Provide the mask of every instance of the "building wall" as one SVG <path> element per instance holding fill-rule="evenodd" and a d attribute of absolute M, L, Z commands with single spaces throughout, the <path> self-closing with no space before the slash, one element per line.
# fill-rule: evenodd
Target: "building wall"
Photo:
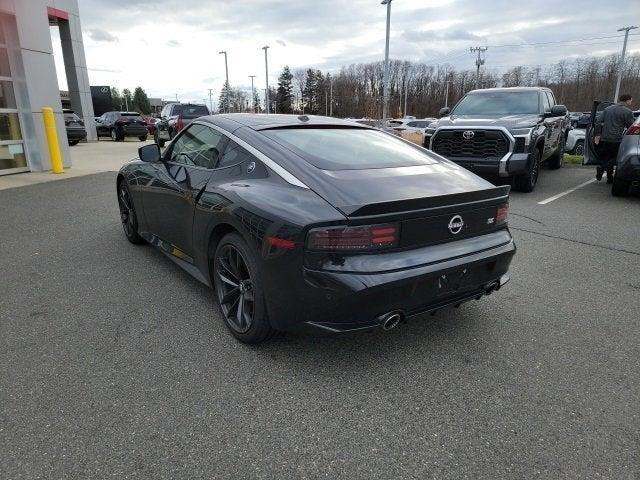
<path fill-rule="evenodd" d="M 43 123 L 42 108 L 48 106 L 53 107 L 59 140 L 65 167 L 70 167 L 71 163 L 53 54 L 53 48 L 49 27 L 49 15 L 60 16 L 60 32 L 63 43 L 64 59 L 72 106 L 79 116 L 84 118 L 89 140 L 96 139 L 88 75 L 84 53 L 77 0 L 0 0 L 0 11 L 13 17 L 14 32 L 5 32 L 11 50 L 14 84 L 29 167 L 31 171 L 50 170 L 50 161 Z"/>

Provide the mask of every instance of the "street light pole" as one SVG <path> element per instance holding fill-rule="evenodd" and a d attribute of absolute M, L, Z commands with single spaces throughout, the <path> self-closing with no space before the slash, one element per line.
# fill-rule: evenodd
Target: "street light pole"
<path fill-rule="evenodd" d="M 269 105 L 269 94 L 268 73 L 268 62 L 267 51 L 269 47 L 268 45 L 261 48 L 264 50 L 265 58 L 265 80 L 266 84 L 265 95 L 265 100 L 266 112 L 268 115 L 270 110 Z"/>
<path fill-rule="evenodd" d="M 220 51 L 219 54 L 223 54 L 225 59 L 225 63 L 226 83 L 226 88 L 225 86 L 226 94 L 226 108 L 228 114 L 229 112 L 230 107 L 229 98 L 229 86 L 228 69 L 227 56 L 227 52 L 225 51 Z"/>
<path fill-rule="evenodd" d="M 329 116 L 333 116 L 332 110 L 333 104 L 333 92 L 332 87 L 333 79 L 331 76 L 330 81 L 330 101 L 329 112 Z"/>
<path fill-rule="evenodd" d="M 251 84 L 252 98 L 252 102 L 254 114 L 256 112 L 255 95 L 254 85 L 254 81 L 255 75 L 249 75 L 249 76 L 251 79 Z"/>
<path fill-rule="evenodd" d="M 480 71 L 480 67 L 485 64 L 485 59 L 481 56 L 489 47 L 481 47 L 470 47 L 470 52 L 477 52 L 477 57 L 475 62 L 476 66 L 476 74 L 475 89 L 478 89 L 480 84 L 479 81 Z"/>
<path fill-rule="evenodd" d="M 382 0 L 381 4 L 387 6 L 386 33 L 385 58 L 383 84 L 383 120 L 387 118 L 388 114 L 389 86 L 389 46 L 390 28 L 390 24 L 391 4 L 392 0 Z"/>
<path fill-rule="evenodd" d="M 620 88 L 624 66 L 624 61 L 629 33 L 630 30 L 637 29 L 637 26 L 629 26 L 616 30 L 619 32 L 625 31 L 625 35 L 623 45 L 620 61 L 618 67 L 618 73 L 617 80 L 613 102 L 617 102 L 618 100 Z"/>

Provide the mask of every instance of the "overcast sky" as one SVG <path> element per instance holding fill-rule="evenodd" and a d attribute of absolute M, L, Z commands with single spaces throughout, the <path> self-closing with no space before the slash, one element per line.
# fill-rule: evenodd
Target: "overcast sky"
<path fill-rule="evenodd" d="M 208 88 L 213 88 L 216 98 L 224 80 L 224 57 L 217 52 L 228 51 L 230 84 L 250 89 L 249 75 L 256 75 L 256 88 L 264 89 L 265 77 L 263 45 L 269 45 L 269 82 L 273 85 L 285 63 L 292 68 L 312 67 L 332 71 L 349 64 L 382 60 L 384 55 L 386 8 L 376 0 L 79 0 L 85 48 L 91 84 L 133 89 L 136 85 L 142 85 L 150 96 L 193 101 L 208 98 Z M 537 2 L 514 0 L 392 0 L 390 58 L 437 64 L 449 63 L 457 68 L 473 68 L 474 58 L 468 48 L 473 45 L 490 45 L 486 55 L 486 68 L 500 72 L 514 65 L 548 65 L 564 59 L 620 52 L 622 42 L 618 28 L 640 22 L 640 0 L 542 0 Z M 630 36 L 629 51 L 640 52 L 640 35 Z M 568 41 L 563 44 L 527 46 L 503 46 L 560 41 Z M 60 42 L 53 33 L 57 64 L 61 59 Z M 59 65 L 59 83 L 65 88 L 63 70 Z M 569 43 L 577 39 L 591 39 Z"/>

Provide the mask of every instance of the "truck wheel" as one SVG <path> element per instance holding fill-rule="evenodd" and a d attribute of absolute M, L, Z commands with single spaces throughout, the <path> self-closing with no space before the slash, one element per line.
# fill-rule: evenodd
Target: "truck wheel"
<path fill-rule="evenodd" d="M 540 150 L 536 148 L 532 154 L 531 164 L 530 165 L 527 174 L 515 177 L 514 184 L 515 189 L 522 192 L 532 192 L 536 185 L 538 178 L 540 167 Z"/>
<path fill-rule="evenodd" d="M 566 136 L 565 138 L 564 134 L 559 143 L 558 148 L 552 157 L 551 156 L 547 162 L 550 169 L 554 170 L 562 167 L 566 140 Z"/>
<path fill-rule="evenodd" d="M 629 186 L 629 182 L 618 178 L 614 177 L 612 188 L 612 196 L 625 196 L 628 194 Z"/>
<path fill-rule="evenodd" d="M 576 143 L 572 152 L 573 155 L 583 156 L 584 154 L 584 140 L 578 140 Z"/>
<path fill-rule="evenodd" d="M 156 132 L 154 134 L 154 141 L 160 148 L 164 148 L 165 144 L 165 140 L 164 139 L 160 139 L 159 136 L 157 129 Z"/>

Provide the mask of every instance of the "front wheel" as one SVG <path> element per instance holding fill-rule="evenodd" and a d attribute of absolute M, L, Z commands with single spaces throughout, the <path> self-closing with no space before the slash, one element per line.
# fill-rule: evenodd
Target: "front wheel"
<path fill-rule="evenodd" d="M 549 168 L 553 170 L 561 168 L 563 164 L 565 145 L 566 141 L 564 136 L 561 138 L 557 149 L 553 156 L 547 161 Z"/>
<path fill-rule="evenodd" d="M 125 180 L 123 178 L 118 185 L 118 202 L 121 221 L 126 238 L 133 244 L 140 244 L 144 242 L 144 240 L 138 233 L 138 223 L 132 196 L 131 196 Z"/>
<path fill-rule="evenodd" d="M 514 186 L 516 190 L 523 192 L 532 192 L 537 184 L 540 166 L 540 150 L 535 149 L 532 155 L 530 166 L 526 174 L 514 178 Z"/>
<path fill-rule="evenodd" d="M 270 338 L 274 332 L 268 320 L 265 307 L 264 295 L 260 278 L 260 273 L 258 265 L 253 254 L 241 236 L 236 233 L 231 233 L 221 239 L 210 262 L 216 299 L 219 305 L 225 324 L 233 336 L 244 343 L 254 344 L 262 342 Z"/>
<path fill-rule="evenodd" d="M 572 152 L 574 155 L 583 156 L 584 154 L 584 140 L 578 140 Z"/>
<path fill-rule="evenodd" d="M 74 146 L 78 144 L 79 142 L 79 140 L 71 140 L 68 142 L 70 146 Z"/>
<path fill-rule="evenodd" d="M 146 141 L 148 137 L 146 136 L 148 135 L 143 135 L 138 137 L 140 141 Z"/>

